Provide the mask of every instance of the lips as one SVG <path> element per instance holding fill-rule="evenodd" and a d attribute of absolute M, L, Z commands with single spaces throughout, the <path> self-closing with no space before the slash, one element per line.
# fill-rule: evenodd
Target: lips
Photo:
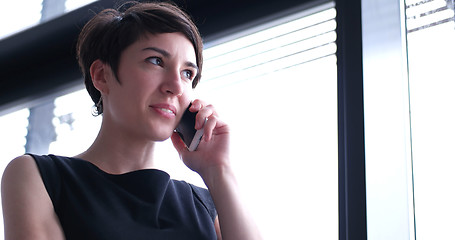
<path fill-rule="evenodd" d="M 174 118 L 176 115 L 176 111 L 177 111 L 175 107 L 171 105 L 167 104 L 156 104 L 149 106 L 158 113 L 167 118 Z"/>
<path fill-rule="evenodd" d="M 172 110 L 165 108 L 157 108 L 160 110 L 165 112 L 170 113 L 175 115 L 175 114 Z"/>

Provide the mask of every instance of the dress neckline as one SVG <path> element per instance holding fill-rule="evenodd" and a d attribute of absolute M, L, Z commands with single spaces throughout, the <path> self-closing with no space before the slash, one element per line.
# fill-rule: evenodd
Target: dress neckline
<path fill-rule="evenodd" d="M 170 178 L 170 175 L 166 172 L 162 170 L 154 168 L 140 169 L 135 170 L 123 173 L 116 174 L 107 172 L 100 168 L 98 166 L 91 162 L 81 158 L 75 157 L 66 157 L 67 159 L 74 160 L 81 162 L 90 166 L 92 169 L 105 175 L 116 177 L 117 177 L 140 174 L 145 173 L 155 172 L 159 174 L 164 175 Z M 58 156 L 61 157 L 63 156 Z"/>

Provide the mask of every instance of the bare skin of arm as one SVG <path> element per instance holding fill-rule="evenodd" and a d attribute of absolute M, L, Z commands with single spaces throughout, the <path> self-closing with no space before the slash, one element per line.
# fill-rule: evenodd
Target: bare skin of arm
<path fill-rule="evenodd" d="M 27 155 L 24 155 L 12 160 L 5 170 L 2 180 L 1 187 L 3 211 L 5 231 L 5 240 L 27 240 L 64 239 L 64 235 L 57 217 L 54 211 L 52 203 L 46 190 L 36 164 L 32 157 Z"/>
<path fill-rule="evenodd" d="M 262 239 L 257 227 L 251 218 L 248 211 L 243 204 L 238 193 L 239 191 L 235 178 L 231 169 L 227 168 L 225 169 L 221 169 L 212 172 L 212 177 L 207 176 L 204 180 L 209 189 L 215 204 L 217 208 L 218 214 L 220 231 L 223 239 Z"/>

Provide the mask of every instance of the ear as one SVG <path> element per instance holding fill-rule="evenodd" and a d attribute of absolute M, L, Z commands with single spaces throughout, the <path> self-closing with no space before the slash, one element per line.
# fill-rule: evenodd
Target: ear
<path fill-rule="evenodd" d="M 98 59 L 94 61 L 90 67 L 90 73 L 92 80 L 92 82 L 95 88 L 102 93 L 105 94 L 109 93 L 108 82 L 109 78 L 108 74 L 110 69 L 109 68 L 108 70 L 109 66 L 101 61 L 101 60 Z"/>

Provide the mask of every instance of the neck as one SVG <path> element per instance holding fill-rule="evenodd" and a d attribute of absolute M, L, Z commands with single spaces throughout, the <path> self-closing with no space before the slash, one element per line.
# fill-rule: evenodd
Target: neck
<path fill-rule="evenodd" d="M 126 135 L 119 131 L 110 130 L 106 127 L 102 125 L 100 132 L 92 145 L 84 152 L 76 156 L 77 157 L 83 159 L 92 163 L 104 171 L 113 174 L 120 174 L 142 169 L 149 169 L 154 168 L 153 153 L 155 142 L 148 140 Z"/>

